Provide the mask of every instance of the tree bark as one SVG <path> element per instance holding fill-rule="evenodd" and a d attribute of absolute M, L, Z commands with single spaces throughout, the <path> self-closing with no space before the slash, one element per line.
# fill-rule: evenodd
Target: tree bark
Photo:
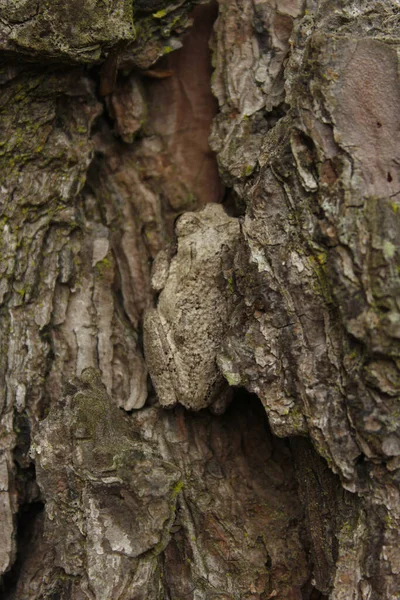
<path fill-rule="evenodd" d="M 187 600 L 398 600 L 400 585 L 400 344 L 400 159 L 399 6 L 397 0 L 219 0 L 215 2 L 139 0 L 0 2 L 0 420 L 0 592 L 7 600 Z"/>

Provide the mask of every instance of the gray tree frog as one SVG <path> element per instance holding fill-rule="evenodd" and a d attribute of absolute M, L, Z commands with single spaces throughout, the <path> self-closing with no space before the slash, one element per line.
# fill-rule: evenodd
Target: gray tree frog
<path fill-rule="evenodd" d="M 209 204 L 199 212 L 187 212 L 179 218 L 176 225 L 177 252 L 169 261 L 165 252 L 159 255 L 155 262 L 152 280 L 153 288 L 160 292 L 157 307 L 147 310 L 144 320 L 144 345 L 147 364 L 157 395 L 162 406 L 169 407 L 179 403 L 189 409 L 198 410 L 211 405 L 217 413 L 224 409 L 227 387 L 216 363 L 216 357 L 229 322 L 229 318 L 237 300 L 233 283 L 233 261 L 241 233 L 238 219 L 228 216 L 221 205 Z"/>

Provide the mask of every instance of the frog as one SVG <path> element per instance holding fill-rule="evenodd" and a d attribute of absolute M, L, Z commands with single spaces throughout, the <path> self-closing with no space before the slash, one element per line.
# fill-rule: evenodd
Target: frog
<path fill-rule="evenodd" d="M 207 407 L 217 413 L 223 412 L 230 400 L 231 390 L 219 369 L 216 358 L 229 325 L 230 317 L 237 303 L 234 281 L 234 258 L 241 239 L 241 229 L 239 219 L 228 215 L 221 204 L 211 203 L 198 212 L 186 212 L 176 220 L 174 252 L 164 250 L 155 258 L 151 280 L 154 291 L 158 294 L 156 306 L 149 308 L 144 315 L 143 335 L 145 359 L 159 403 L 166 408 L 171 408 L 179 404 L 190 410 L 197 411 Z"/>

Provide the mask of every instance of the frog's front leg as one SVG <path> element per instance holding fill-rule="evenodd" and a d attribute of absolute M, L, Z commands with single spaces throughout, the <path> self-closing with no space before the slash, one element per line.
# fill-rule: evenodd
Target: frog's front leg
<path fill-rule="evenodd" d="M 178 401 L 177 395 L 178 385 L 174 356 L 170 333 L 168 324 L 160 315 L 157 309 L 151 309 L 146 312 L 144 319 L 144 344 L 146 351 L 147 360 L 152 374 L 152 381 L 157 395 L 164 407 L 173 407 Z"/>

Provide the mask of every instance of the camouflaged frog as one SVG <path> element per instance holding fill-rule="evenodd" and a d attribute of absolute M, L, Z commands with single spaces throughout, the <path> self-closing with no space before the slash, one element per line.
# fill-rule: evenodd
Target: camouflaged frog
<path fill-rule="evenodd" d="M 240 237 L 240 225 L 238 219 L 228 216 L 221 205 L 209 204 L 202 211 L 185 213 L 176 223 L 177 251 L 170 261 L 165 253 L 160 253 L 155 262 L 152 279 L 153 288 L 160 293 L 156 308 L 146 311 L 144 322 L 144 343 L 146 360 L 157 395 L 162 406 L 169 407 L 179 403 L 189 409 L 198 410 L 210 405 L 218 413 L 226 406 L 227 386 L 216 365 L 216 357 L 228 325 L 230 315 L 237 301 L 233 284 L 233 260 Z"/>

